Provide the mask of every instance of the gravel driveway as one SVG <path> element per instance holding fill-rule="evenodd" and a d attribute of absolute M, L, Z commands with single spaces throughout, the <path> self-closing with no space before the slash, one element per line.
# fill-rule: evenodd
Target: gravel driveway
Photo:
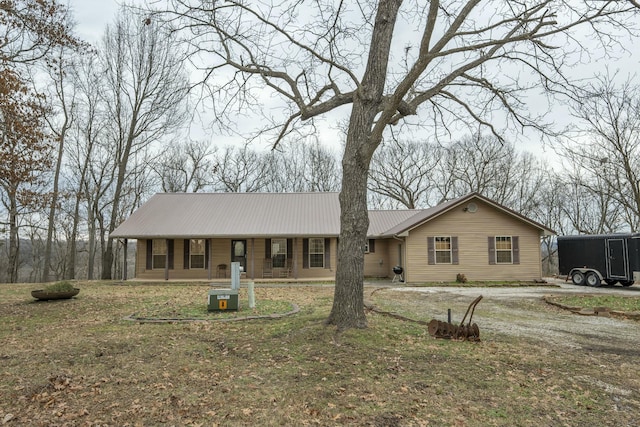
<path fill-rule="evenodd" d="M 473 316 L 473 321 L 479 325 L 482 338 L 494 333 L 533 337 L 571 349 L 579 348 L 604 354 L 631 355 L 636 356 L 640 354 L 640 321 L 614 317 L 592 316 L 579 315 L 548 304 L 543 300 L 544 295 L 575 294 L 608 294 L 640 296 L 640 285 L 624 288 L 619 286 L 598 288 L 580 287 L 555 279 L 548 279 L 548 286 L 532 287 L 436 287 L 422 288 L 410 287 L 392 288 L 384 291 L 399 292 L 414 292 L 419 294 L 420 304 L 431 313 L 443 313 L 436 317 L 440 320 L 447 320 L 447 308 L 452 308 L 452 323 L 460 322 L 470 302 L 479 295 L 483 296 Z"/>

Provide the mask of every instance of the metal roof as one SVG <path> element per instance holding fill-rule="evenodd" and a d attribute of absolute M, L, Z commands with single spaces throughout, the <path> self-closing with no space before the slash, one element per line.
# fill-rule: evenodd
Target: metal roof
<path fill-rule="evenodd" d="M 153 237 L 175 238 L 180 237 L 241 237 L 278 236 L 338 236 L 340 228 L 340 211 L 338 193 L 161 193 L 153 196 L 110 234 L 114 237 L 146 238 Z"/>
<path fill-rule="evenodd" d="M 422 212 L 422 210 L 369 210 L 369 218 L 370 222 L 367 235 L 372 238 L 379 236 L 387 236 L 389 235 L 388 231 L 392 229 L 399 224 L 404 222 Z"/>
<path fill-rule="evenodd" d="M 338 193 L 313 192 L 309 193 L 160 193 L 153 196 L 110 234 L 112 238 L 166 238 L 259 237 L 338 236 L 340 229 L 340 207 Z M 425 210 L 369 210 L 370 227 L 367 234 L 370 238 L 395 236 L 410 230 L 471 199 L 476 197 L 548 233 L 553 231 L 496 203 L 477 194 L 473 193 Z"/>

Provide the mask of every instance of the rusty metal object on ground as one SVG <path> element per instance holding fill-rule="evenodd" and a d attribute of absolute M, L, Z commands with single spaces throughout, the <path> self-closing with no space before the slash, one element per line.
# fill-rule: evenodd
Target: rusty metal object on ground
<path fill-rule="evenodd" d="M 473 341 L 480 341 L 479 327 L 476 323 L 472 323 L 473 314 L 477 305 L 483 297 L 479 296 L 470 304 L 462 320 L 458 326 L 449 322 L 440 321 L 436 319 L 431 320 L 428 325 L 428 331 L 430 335 L 436 338 L 442 338 Z M 468 322 L 465 324 L 468 315 L 469 317 Z"/>

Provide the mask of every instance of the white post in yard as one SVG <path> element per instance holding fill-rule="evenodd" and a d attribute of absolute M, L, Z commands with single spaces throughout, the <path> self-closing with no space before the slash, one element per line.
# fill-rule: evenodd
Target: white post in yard
<path fill-rule="evenodd" d="M 231 288 L 235 290 L 239 290 L 240 288 L 240 263 L 238 262 L 232 262 L 231 265 Z"/>
<path fill-rule="evenodd" d="M 255 299 L 254 286 L 254 282 L 249 280 L 248 285 L 248 292 L 249 308 L 255 308 Z"/>

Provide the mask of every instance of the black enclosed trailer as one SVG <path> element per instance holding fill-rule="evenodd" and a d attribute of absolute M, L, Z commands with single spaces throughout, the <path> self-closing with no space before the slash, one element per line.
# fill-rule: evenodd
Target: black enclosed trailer
<path fill-rule="evenodd" d="M 557 241 L 558 247 L 559 273 L 571 279 L 574 284 L 579 285 L 599 286 L 603 281 L 610 285 L 619 283 L 625 286 L 631 286 L 634 282 L 634 276 L 640 275 L 640 233 L 626 233 L 622 234 L 558 236 Z"/>

